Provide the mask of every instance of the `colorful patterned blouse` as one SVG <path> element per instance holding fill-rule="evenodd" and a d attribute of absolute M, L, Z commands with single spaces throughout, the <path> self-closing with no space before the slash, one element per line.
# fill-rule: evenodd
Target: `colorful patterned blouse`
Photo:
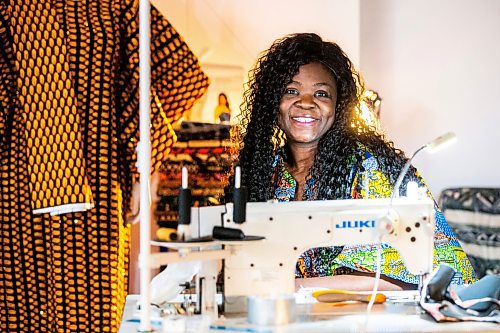
<path fill-rule="evenodd" d="M 377 247 L 375 243 L 371 245 L 360 245 L 316 248 L 308 250 L 299 257 L 296 269 L 296 277 L 317 277 L 351 273 L 355 271 L 374 273 L 376 269 L 376 257 Z M 436 209 L 435 251 L 434 260 L 434 266 L 444 262 L 457 270 L 452 283 L 459 284 L 474 282 L 476 278 L 472 267 L 466 255 L 462 249 L 454 233 L 447 223 L 442 213 Z M 354 155 L 349 166 L 351 170 L 351 181 L 350 188 L 352 198 L 382 198 L 390 196 L 392 189 L 389 178 L 380 170 L 377 159 L 365 149 L 362 164 L 364 172 L 357 170 Z M 418 277 L 410 273 L 406 268 L 401 257 L 395 249 L 386 244 L 382 244 L 382 274 L 407 283 L 418 284 Z M 274 162 L 275 173 L 273 178 L 275 185 L 274 196 L 276 200 L 283 202 L 295 200 L 296 181 L 286 168 L 281 155 L 278 154 Z M 307 181 L 304 195 L 304 200 L 312 200 L 311 188 L 315 181 L 314 177 Z M 363 185 L 369 180 L 367 188 Z M 425 185 L 422 180 L 420 185 Z"/>

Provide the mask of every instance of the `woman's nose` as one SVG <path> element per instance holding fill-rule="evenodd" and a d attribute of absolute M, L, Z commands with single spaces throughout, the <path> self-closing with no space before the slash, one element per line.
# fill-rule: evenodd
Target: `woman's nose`
<path fill-rule="evenodd" d="M 299 100 L 297 101 L 297 105 L 300 107 L 305 108 L 309 108 L 314 107 L 314 100 L 312 95 L 310 94 L 304 94 L 299 96 Z"/>

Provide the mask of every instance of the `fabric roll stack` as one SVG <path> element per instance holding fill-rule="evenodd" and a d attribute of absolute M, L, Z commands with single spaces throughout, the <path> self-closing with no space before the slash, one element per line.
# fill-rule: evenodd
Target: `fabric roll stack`
<path fill-rule="evenodd" d="M 479 278 L 489 274 L 500 274 L 500 188 L 467 188 L 463 187 L 443 190 L 440 196 L 440 206 L 448 222 L 455 232 L 464 250 L 467 254 Z"/>

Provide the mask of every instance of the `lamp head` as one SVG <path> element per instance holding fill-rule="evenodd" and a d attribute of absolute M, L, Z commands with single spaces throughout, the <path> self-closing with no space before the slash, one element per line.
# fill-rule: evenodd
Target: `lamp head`
<path fill-rule="evenodd" d="M 440 136 L 426 144 L 424 150 L 432 154 L 441 150 L 456 142 L 457 138 L 456 134 L 452 132 L 448 132 Z"/>

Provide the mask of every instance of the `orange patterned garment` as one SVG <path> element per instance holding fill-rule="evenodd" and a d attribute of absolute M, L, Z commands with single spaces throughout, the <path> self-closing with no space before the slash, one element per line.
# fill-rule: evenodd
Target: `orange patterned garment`
<path fill-rule="evenodd" d="M 81 1 L 59 0 L 0 0 L 0 332 L 117 332 L 126 295 L 129 228 L 123 221 L 128 210 L 132 181 L 138 175 L 135 165 L 138 134 L 138 0 L 101 0 Z M 171 124 L 179 119 L 207 89 L 208 81 L 196 58 L 174 28 L 152 7 L 152 83 L 151 133 L 153 168 L 158 168 L 175 139 Z"/>

